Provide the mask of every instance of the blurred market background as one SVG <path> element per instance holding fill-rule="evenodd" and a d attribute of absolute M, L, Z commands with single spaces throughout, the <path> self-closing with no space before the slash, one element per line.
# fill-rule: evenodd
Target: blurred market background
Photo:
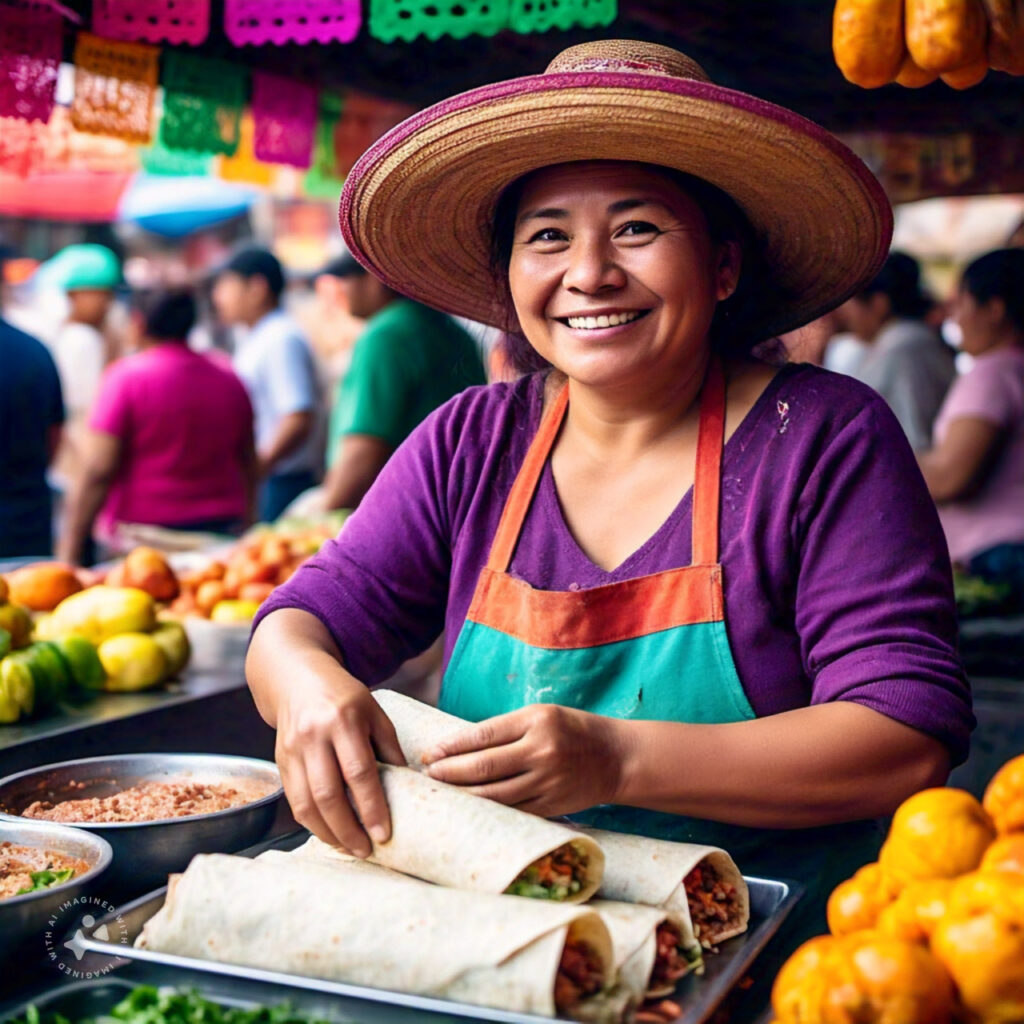
<path fill-rule="evenodd" d="M 970 84 L 939 79 L 916 89 L 893 83 L 867 89 L 843 76 L 833 52 L 833 5 L 819 0 L 748 3 L 737 0 L 462 0 L 458 3 L 384 0 L 0 0 L 0 241 L 3 319 L 54 348 L 68 322 L 67 247 L 103 245 L 120 267 L 101 326 L 107 362 L 132 352 L 131 296 L 176 287 L 195 291 L 199 314 L 188 340 L 192 348 L 232 356 L 240 348 L 240 330 L 217 316 L 211 298 L 216 274 L 241 250 L 257 248 L 274 254 L 284 271 L 283 308 L 308 343 L 315 367 L 320 432 L 315 478 L 331 466 L 327 432 L 363 322 L 338 281 L 351 270 L 322 273 L 345 257 L 337 220 L 337 202 L 344 178 L 362 152 L 393 125 L 443 97 L 495 80 L 540 72 L 554 55 L 572 44 L 611 36 L 665 43 L 697 58 L 713 80 L 794 109 L 827 127 L 856 151 L 879 177 L 896 209 L 894 248 L 917 259 L 932 306 L 928 322 L 953 346 L 948 313 L 960 270 L 979 253 L 1024 243 L 1024 78 L 984 67 Z M 976 788 L 1010 747 L 1024 743 L 1024 716 L 1017 710 L 1024 618 L 1009 615 L 983 581 L 969 581 L 960 589 L 965 659 L 975 676 L 980 729 L 966 782 Z M 83 554 L 81 562 L 108 562 L 143 542 L 171 551 L 209 541 L 129 529 Z M 841 325 L 824 320 L 783 339 L 792 358 L 829 365 L 828 349 Z M 505 371 L 494 353 L 495 331 L 465 323 L 492 380 Z M 312 518 L 291 507 L 301 545 Z M 65 509 L 57 498 L 53 534 L 59 536 Z"/>

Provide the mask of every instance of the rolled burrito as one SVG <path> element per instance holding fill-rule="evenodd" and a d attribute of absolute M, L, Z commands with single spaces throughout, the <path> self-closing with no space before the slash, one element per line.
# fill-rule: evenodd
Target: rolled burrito
<path fill-rule="evenodd" d="M 633 1003 L 673 993 L 677 981 L 694 970 L 702 970 L 701 946 L 693 941 L 689 923 L 670 910 L 636 904 L 602 900 L 593 900 L 586 906 L 600 915 L 609 932 L 612 945 L 613 966 L 618 983 Z M 300 859 L 311 860 L 328 867 L 333 864 L 345 864 L 351 874 L 360 872 L 419 883 L 389 869 L 347 855 L 312 836 L 305 844 L 290 852 L 268 850 L 256 859 L 288 863 Z"/>
<path fill-rule="evenodd" d="M 374 843 L 370 861 L 420 879 L 455 888 L 572 903 L 582 903 L 595 893 L 603 875 L 604 857 L 598 842 L 576 830 L 471 794 L 408 768 L 380 765 L 380 775 L 392 819 L 392 837 L 385 843 Z"/>
<path fill-rule="evenodd" d="M 749 920 L 749 893 L 746 883 L 729 854 L 720 848 L 675 842 L 584 827 L 582 832 L 597 840 L 605 854 L 605 873 L 598 895 L 602 898 L 667 908 L 692 925 L 692 933 L 707 950 L 746 930 Z"/>
<path fill-rule="evenodd" d="M 663 906 L 692 921 L 693 932 L 706 949 L 746 930 L 749 919 L 749 894 L 745 881 L 729 854 L 719 848 L 672 842 L 586 828 L 581 830 L 599 841 L 606 858 L 604 880 L 597 894 L 606 899 Z M 392 690 L 377 690 L 372 694 L 394 725 L 409 766 L 422 768 L 422 755 L 444 739 L 468 727 L 470 723 Z"/>
<path fill-rule="evenodd" d="M 587 907 L 598 912 L 608 929 L 612 940 L 614 963 L 619 981 L 638 1001 L 666 996 L 673 992 L 678 981 L 694 970 L 701 972 L 703 967 L 700 945 L 692 940 L 692 933 L 684 919 L 670 909 L 598 899 L 590 902 Z"/>
<path fill-rule="evenodd" d="M 136 945 L 165 953 L 452 1000 L 518 1012 L 596 1020 L 618 1019 L 623 1002 L 603 998 L 612 981 L 612 948 L 608 931 L 598 914 L 588 909 L 442 888 L 409 879 L 396 880 L 362 866 L 285 857 L 256 859 L 208 853 L 195 856 L 183 875 L 173 876 L 163 908 L 146 923 Z"/>

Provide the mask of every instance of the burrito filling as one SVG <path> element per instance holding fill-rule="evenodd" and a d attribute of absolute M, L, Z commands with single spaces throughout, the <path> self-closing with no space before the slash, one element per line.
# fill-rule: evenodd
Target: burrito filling
<path fill-rule="evenodd" d="M 681 931 L 676 925 L 665 920 L 658 928 L 656 933 L 657 941 L 656 956 L 648 987 L 653 991 L 660 991 L 675 986 L 676 982 L 688 974 L 702 959 L 699 947 L 688 947 L 684 944 Z"/>
<path fill-rule="evenodd" d="M 739 925 L 741 914 L 741 905 L 735 886 L 723 880 L 713 865 L 707 861 L 702 861 L 683 879 L 695 935 L 705 948 L 709 948 L 725 932 Z"/>
<path fill-rule="evenodd" d="M 570 934 L 565 943 L 555 981 L 554 999 L 557 1012 L 561 1014 L 574 1009 L 578 1004 L 602 991 L 604 980 L 603 963 L 597 951 L 587 942 Z"/>
<path fill-rule="evenodd" d="M 589 856 L 585 848 L 570 842 L 530 864 L 511 884 L 505 891 L 506 894 L 540 899 L 563 900 L 581 891 L 586 881 L 586 874 L 589 862 Z"/>

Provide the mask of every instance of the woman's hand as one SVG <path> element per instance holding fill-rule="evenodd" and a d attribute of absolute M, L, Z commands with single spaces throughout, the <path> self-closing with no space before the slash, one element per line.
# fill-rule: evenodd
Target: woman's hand
<path fill-rule="evenodd" d="M 440 743 L 422 757 L 432 779 L 461 786 L 478 795 L 545 817 L 571 813 L 598 804 L 615 802 L 620 789 L 625 755 L 624 735 L 621 721 L 557 705 L 539 703 L 480 723 Z"/>
<path fill-rule="evenodd" d="M 366 832 L 378 843 L 390 838 L 390 818 L 376 763 L 406 764 L 393 726 L 362 683 L 342 668 L 334 642 L 320 622 L 305 612 L 289 609 L 270 614 L 257 628 L 247 659 L 247 677 L 263 717 L 277 729 L 275 756 L 289 803 L 296 820 L 324 841 L 362 858 L 373 852 Z"/>

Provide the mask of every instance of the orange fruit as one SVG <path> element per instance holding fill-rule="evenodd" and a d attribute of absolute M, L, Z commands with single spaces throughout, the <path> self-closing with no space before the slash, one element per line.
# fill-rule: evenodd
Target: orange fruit
<path fill-rule="evenodd" d="M 953 879 L 929 879 L 910 882 L 893 903 L 883 909 L 878 918 L 877 927 L 881 933 L 911 941 L 927 943 L 937 924 L 947 909 L 949 896 L 953 883 Z"/>
<path fill-rule="evenodd" d="M 977 799 L 966 791 L 947 787 L 940 787 L 921 791 L 904 801 L 894 815 L 889 834 L 879 856 L 879 862 L 887 873 L 902 885 L 917 879 L 952 878 L 975 869 L 996 834 L 992 821 Z"/>
<path fill-rule="evenodd" d="M 1002 870 L 1019 872 L 1024 875 L 1024 832 L 1016 832 L 1000 836 L 987 848 L 978 870 L 987 871 L 998 871 Z"/>
<path fill-rule="evenodd" d="M 1012 759 L 1002 766 L 993 777 L 985 791 L 983 798 L 983 806 L 994 822 L 999 833 L 1009 833 L 1024 830 L 1024 754 Z"/>
<path fill-rule="evenodd" d="M 82 590 L 82 584 L 71 567 L 60 562 L 40 562 L 18 569 L 6 575 L 10 602 L 21 605 L 35 611 L 51 611 L 65 598 Z"/>
<path fill-rule="evenodd" d="M 853 877 L 838 885 L 830 895 L 827 905 L 827 919 L 831 933 L 837 937 L 873 927 L 883 909 L 892 903 L 898 893 L 878 863 L 871 863 L 858 870 Z"/>

